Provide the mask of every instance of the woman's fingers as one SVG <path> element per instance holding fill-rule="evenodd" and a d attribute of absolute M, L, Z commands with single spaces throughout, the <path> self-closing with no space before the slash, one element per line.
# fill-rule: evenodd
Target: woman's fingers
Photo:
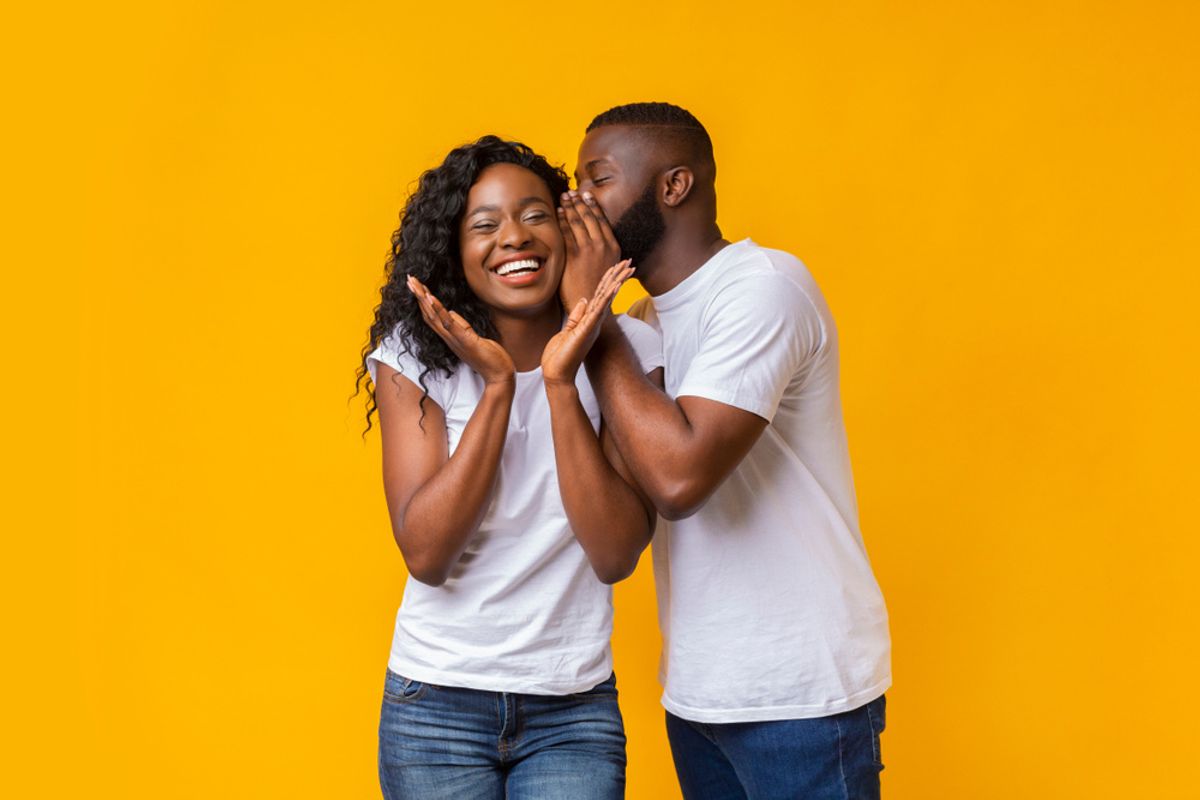
<path fill-rule="evenodd" d="M 589 302 L 585 299 L 581 298 L 572 309 L 564 325 L 564 330 L 569 331 L 574 330 L 585 317 L 589 308 Z"/>
<path fill-rule="evenodd" d="M 479 337 L 471 325 L 458 312 L 452 311 L 448 313 L 450 324 L 450 328 L 457 337 L 466 342 L 472 342 Z"/>
<path fill-rule="evenodd" d="M 615 265 L 605 272 L 600 281 L 593 299 L 610 304 L 621 286 L 633 273 L 630 260 L 626 259 Z"/>
<path fill-rule="evenodd" d="M 439 318 L 444 326 L 449 330 L 452 326 L 452 321 L 450 315 L 438 299 L 431 293 L 426 290 L 425 295 L 428 304 L 433 313 Z"/>
<path fill-rule="evenodd" d="M 408 280 L 409 287 L 416 298 L 424 321 L 447 345 L 459 358 L 463 358 L 462 346 L 459 335 L 447 325 L 450 319 L 448 315 L 444 317 L 436 309 L 441 308 L 440 304 L 420 281 L 410 276 Z"/>

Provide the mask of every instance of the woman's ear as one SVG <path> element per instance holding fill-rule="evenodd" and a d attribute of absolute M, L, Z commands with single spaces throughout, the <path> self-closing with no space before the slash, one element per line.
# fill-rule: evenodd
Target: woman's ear
<path fill-rule="evenodd" d="M 685 166 L 680 166 L 668 169 L 664 175 L 664 186 L 663 203 L 669 207 L 676 207 L 682 204 L 690 193 L 695 181 L 695 177 L 691 169 Z"/>

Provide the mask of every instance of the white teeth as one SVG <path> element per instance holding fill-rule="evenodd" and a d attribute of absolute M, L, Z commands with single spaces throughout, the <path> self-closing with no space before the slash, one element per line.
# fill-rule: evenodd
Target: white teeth
<path fill-rule="evenodd" d="M 539 267 L 538 262 L 534 259 L 526 259 L 524 260 L 510 262 L 502 265 L 496 270 L 497 274 L 503 276 L 522 271 L 536 271 Z"/>

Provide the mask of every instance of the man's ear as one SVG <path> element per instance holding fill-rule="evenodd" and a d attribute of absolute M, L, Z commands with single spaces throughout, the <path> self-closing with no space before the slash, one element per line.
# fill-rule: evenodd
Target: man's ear
<path fill-rule="evenodd" d="M 677 207 L 683 203 L 689 195 L 695 181 L 695 177 L 691 169 L 685 166 L 678 166 L 667 170 L 663 176 L 664 185 L 663 204 L 669 207 Z"/>

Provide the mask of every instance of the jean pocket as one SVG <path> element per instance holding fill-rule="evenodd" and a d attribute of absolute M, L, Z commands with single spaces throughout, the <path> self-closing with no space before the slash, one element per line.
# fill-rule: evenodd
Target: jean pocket
<path fill-rule="evenodd" d="M 385 682 L 384 695 L 384 701 L 395 704 L 411 703 L 418 699 L 425 693 L 427 685 L 393 672 L 389 668 Z"/>

